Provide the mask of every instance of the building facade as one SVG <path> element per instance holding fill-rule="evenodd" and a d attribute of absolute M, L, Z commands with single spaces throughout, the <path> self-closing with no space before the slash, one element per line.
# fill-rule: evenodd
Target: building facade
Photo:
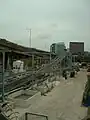
<path fill-rule="evenodd" d="M 73 55 L 84 54 L 84 42 L 70 42 L 69 47 L 70 51 Z"/>
<path fill-rule="evenodd" d="M 50 46 L 50 52 L 54 53 L 59 56 L 61 56 L 59 57 L 65 56 L 66 52 L 65 49 L 66 51 L 66 47 L 64 43 L 65 42 L 58 42 L 60 43 L 55 43 Z"/>
<path fill-rule="evenodd" d="M 53 43 L 50 47 L 50 52 L 55 53 L 56 53 L 56 43 Z"/>

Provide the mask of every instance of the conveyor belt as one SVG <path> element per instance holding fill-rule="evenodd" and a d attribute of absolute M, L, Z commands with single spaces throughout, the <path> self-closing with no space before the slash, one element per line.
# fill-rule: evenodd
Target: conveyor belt
<path fill-rule="evenodd" d="M 31 85 L 35 84 L 39 82 L 43 82 L 45 79 L 42 78 L 45 77 L 45 73 L 49 73 L 47 74 L 54 72 L 56 72 L 60 70 L 60 63 L 61 59 L 59 58 L 55 58 L 57 59 L 54 59 L 51 63 L 47 64 L 46 65 L 41 67 L 39 70 L 33 71 L 29 71 L 21 73 L 19 73 L 9 77 L 5 77 L 5 81 L 4 79 L 5 83 L 5 91 L 6 93 L 16 89 L 18 88 L 22 88 L 26 86 L 26 85 L 33 86 Z M 2 83 L 0 83 L 0 93 L 2 89 Z M 38 76 L 40 76 L 40 79 L 38 79 Z"/>

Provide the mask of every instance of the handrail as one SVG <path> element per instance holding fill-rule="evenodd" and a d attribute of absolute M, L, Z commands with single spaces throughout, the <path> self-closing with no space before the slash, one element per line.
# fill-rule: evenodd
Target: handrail
<path fill-rule="evenodd" d="M 48 120 L 48 116 L 46 115 L 36 113 L 32 113 L 29 112 L 25 113 L 25 120 L 28 120 L 28 115 L 33 115 L 40 116 L 46 118 L 46 120 Z"/>

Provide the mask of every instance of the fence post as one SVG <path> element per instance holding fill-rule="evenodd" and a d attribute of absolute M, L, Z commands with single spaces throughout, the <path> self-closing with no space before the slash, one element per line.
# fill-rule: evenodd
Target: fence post
<path fill-rule="evenodd" d="M 48 120 L 48 117 L 45 118 Z"/>
<path fill-rule="evenodd" d="M 25 120 L 28 120 L 28 113 L 25 113 Z"/>

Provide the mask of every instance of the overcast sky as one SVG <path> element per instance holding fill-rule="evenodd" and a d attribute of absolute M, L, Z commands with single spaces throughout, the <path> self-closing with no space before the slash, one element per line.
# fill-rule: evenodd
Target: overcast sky
<path fill-rule="evenodd" d="M 6 39 L 17 43 L 25 46 L 29 46 L 29 33 L 28 29 L 31 28 L 32 30 L 32 47 L 34 47 L 39 48 L 45 50 L 49 50 L 49 46 L 54 42 L 65 42 L 65 43 L 67 46 L 70 41 L 84 41 L 85 43 L 85 48 L 86 50 L 90 50 L 90 0 L 0 0 L 0 37 L 2 38 L 6 38 Z"/>

